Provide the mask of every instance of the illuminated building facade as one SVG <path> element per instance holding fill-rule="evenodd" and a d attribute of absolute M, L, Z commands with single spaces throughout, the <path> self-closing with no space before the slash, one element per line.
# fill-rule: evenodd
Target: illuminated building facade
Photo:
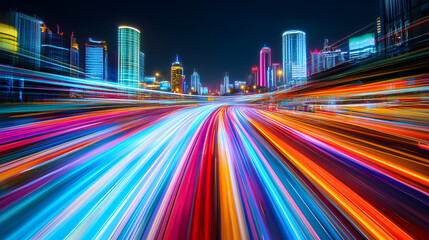
<path fill-rule="evenodd" d="M 23 55 L 28 57 L 20 57 L 19 66 L 36 70 L 40 70 L 40 55 L 42 52 L 41 46 L 42 42 L 41 35 L 41 28 L 43 24 L 43 21 L 36 17 L 32 17 L 25 14 L 13 11 L 11 15 L 13 26 L 17 31 L 18 35 L 18 52 Z"/>
<path fill-rule="evenodd" d="M 249 86 L 253 86 L 254 84 L 254 77 L 252 73 L 253 72 L 249 72 L 246 76 L 246 85 Z"/>
<path fill-rule="evenodd" d="M 345 52 L 338 48 L 337 49 L 333 49 L 328 43 L 328 39 L 325 39 L 324 46 L 323 50 L 321 51 L 315 50 L 310 52 L 311 56 L 311 60 L 310 75 L 312 75 L 336 66 L 346 61 L 347 52 Z"/>
<path fill-rule="evenodd" d="M 307 80 L 307 69 L 306 46 L 306 35 L 303 31 L 293 30 L 284 32 L 282 36 L 282 56 L 283 62 L 282 62 L 285 80 L 287 86 L 293 86 L 298 85 L 305 84 Z"/>
<path fill-rule="evenodd" d="M 282 72 L 280 63 L 272 63 L 270 80 L 271 80 L 268 85 L 269 88 L 272 89 L 276 88 L 278 86 L 284 85 L 284 83 L 282 81 L 283 72 Z"/>
<path fill-rule="evenodd" d="M 223 84 L 220 84 L 220 95 L 224 95 L 225 93 L 225 89 Z"/>
<path fill-rule="evenodd" d="M 142 52 L 140 52 L 139 58 L 140 63 L 139 68 L 140 66 L 140 81 L 141 83 L 144 79 L 144 62 L 145 54 Z"/>
<path fill-rule="evenodd" d="M 257 86 L 264 87 L 268 87 L 268 85 L 267 78 L 270 72 L 271 64 L 271 49 L 265 46 L 265 47 L 262 48 L 260 52 L 260 70 L 259 74 L 260 74 L 259 82 L 257 82 Z"/>
<path fill-rule="evenodd" d="M 17 58 L 16 60 L 18 49 L 18 33 L 16 29 L 12 26 L 0 23 L 0 64 L 15 65 Z M 9 77 L 4 77 L 0 78 L 0 99 L 3 100 L 8 99 L 6 100 L 12 101 L 17 100 L 22 101 L 22 92 L 24 85 L 24 81 L 19 79 L 15 79 L 11 76 Z M 3 52 L 7 50 L 9 52 Z"/>
<path fill-rule="evenodd" d="M 183 93 L 188 93 L 189 91 L 189 86 L 187 82 L 186 75 L 183 74 L 182 76 L 183 82 Z"/>
<path fill-rule="evenodd" d="M 234 89 L 238 91 L 244 89 L 246 85 L 246 82 L 244 81 L 234 81 Z"/>
<path fill-rule="evenodd" d="M 85 43 L 85 73 L 86 79 L 98 81 L 106 81 L 108 77 L 107 76 L 108 69 L 107 68 L 108 64 L 107 45 L 105 41 L 99 41 L 89 38 L 87 43 Z"/>
<path fill-rule="evenodd" d="M 127 26 L 120 26 L 118 29 L 118 82 L 122 85 L 128 87 L 138 88 L 138 85 L 140 77 L 140 31 L 135 28 Z"/>
<path fill-rule="evenodd" d="M 183 69 L 182 65 L 179 61 L 178 55 L 176 55 L 176 61 L 172 64 L 171 69 L 171 91 L 177 93 L 182 93 L 184 92 L 184 88 Z"/>
<path fill-rule="evenodd" d="M 79 76 L 79 46 L 75 37 L 74 36 L 73 32 L 70 39 L 70 76 L 75 76 L 75 77 Z"/>
<path fill-rule="evenodd" d="M 377 43 L 380 49 L 378 50 L 393 56 L 402 54 L 414 49 L 425 47 L 429 46 L 429 41 L 427 35 L 429 32 L 429 21 L 427 21 L 427 17 L 429 14 L 429 9 L 427 0 L 378 0 L 379 16 L 377 20 Z"/>
<path fill-rule="evenodd" d="M 42 28 L 42 40 L 41 51 L 43 56 L 43 60 L 41 66 L 42 71 L 58 74 L 69 75 L 70 71 L 70 46 L 69 39 L 64 36 L 63 32 L 61 32 L 58 25 L 57 26 L 56 33 L 52 31 L 43 24 Z"/>
<path fill-rule="evenodd" d="M 253 84 L 255 86 L 258 84 L 259 80 L 259 69 L 256 65 L 255 67 L 252 67 L 252 68 L 253 81 L 254 79 Z"/>
<path fill-rule="evenodd" d="M 310 51 L 311 59 L 311 65 L 310 74 L 312 75 L 320 72 L 324 70 L 323 65 L 323 57 L 321 53 L 321 51 L 315 50 L 314 51 Z"/>
<path fill-rule="evenodd" d="M 160 91 L 171 91 L 171 86 L 170 82 L 166 81 L 160 81 L 159 84 L 160 87 L 159 88 Z"/>
<path fill-rule="evenodd" d="M 355 59 L 362 59 L 370 56 L 376 53 L 375 41 L 375 37 L 373 33 L 370 33 L 355 37 L 349 39 L 349 58 L 350 60 Z"/>
<path fill-rule="evenodd" d="M 0 49 L 1 49 L 13 52 L 17 52 L 18 50 L 18 34 L 17 30 L 13 27 L 5 24 L 0 23 Z"/>
<path fill-rule="evenodd" d="M 200 94 L 202 93 L 201 88 L 200 75 L 196 72 L 195 68 L 194 71 L 192 75 L 191 76 L 191 92 L 196 92 Z"/>
<path fill-rule="evenodd" d="M 224 78 L 224 82 L 223 86 L 224 84 L 224 89 L 225 93 L 229 93 L 230 87 L 229 78 L 229 74 L 230 73 L 226 72 Z"/>

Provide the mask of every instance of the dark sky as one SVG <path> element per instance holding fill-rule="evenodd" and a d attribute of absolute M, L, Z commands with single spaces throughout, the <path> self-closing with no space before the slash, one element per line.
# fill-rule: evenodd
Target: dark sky
<path fill-rule="evenodd" d="M 266 44 L 272 48 L 272 62 L 281 62 L 281 36 L 284 31 L 294 29 L 302 30 L 306 32 L 308 50 L 322 47 L 324 38 L 329 38 L 332 43 L 375 21 L 376 17 L 376 0 L 330 0 L 238 1 L 173 1 L 130 1 L 122 0 L 110 1 L 31 1 L 9 0 L 9 3 L 2 3 L 2 11 L 12 8 L 31 15 L 36 14 L 52 29 L 58 23 L 66 35 L 74 31 L 81 48 L 81 54 L 84 54 L 83 45 L 88 37 L 108 41 L 109 58 L 116 58 L 117 46 L 117 26 L 124 24 L 136 27 L 142 31 L 142 48 L 145 55 L 145 73 L 150 76 L 159 70 L 168 81 L 171 63 L 178 52 L 188 80 L 194 67 L 200 74 L 203 85 L 207 85 L 211 88 L 218 87 L 226 71 L 230 72 L 230 80 L 243 80 L 252 65 L 258 65 L 260 49 Z"/>

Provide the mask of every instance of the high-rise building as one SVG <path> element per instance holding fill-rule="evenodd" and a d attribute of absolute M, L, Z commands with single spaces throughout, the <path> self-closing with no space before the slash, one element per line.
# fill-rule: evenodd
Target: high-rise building
<path fill-rule="evenodd" d="M 325 38 L 324 47 L 322 51 L 315 50 L 310 52 L 311 56 L 311 61 L 310 74 L 312 75 L 325 70 L 336 66 L 346 61 L 346 58 L 347 52 L 343 51 L 339 48 L 335 49 L 331 46 L 329 46 L 328 41 L 329 40 Z"/>
<path fill-rule="evenodd" d="M 19 65 L 22 67 L 38 70 L 40 69 L 41 41 L 41 28 L 43 24 L 43 21 L 36 17 L 32 17 L 25 14 L 13 11 L 11 15 L 13 26 L 18 32 L 18 51 L 21 55 Z"/>
<path fill-rule="evenodd" d="M 384 48 L 384 52 L 390 55 L 399 55 L 410 51 L 414 49 L 421 48 L 429 46 L 429 41 L 427 36 L 429 32 L 429 21 L 427 21 L 427 17 L 429 14 L 429 9 L 427 0 L 378 0 L 379 18 L 377 21 L 377 44 L 381 47 L 380 51 Z"/>
<path fill-rule="evenodd" d="M 352 59 L 362 59 L 370 56 L 376 53 L 375 41 L 375 37 L 373 33 L 369 33 L 360 36 L 354 37 L 349 39 L 349 58 Z"/>
<path fill-rule="evenodd" d="M 254 74 L 253 76 L 252 72 L 249 72 L 246 76 L 246 85 L 249 86 L 253 86 L 254 84 Z"/>
<path fill-rule="evenodd" d="M 181 93 L 185 93 L 189 92 L 189 89 L 186 77 L 187 76 L 183 74 L 182 76 L 183 82 L 182 86 L 183 88 L 183 92 Z"/>
<path fill-rule="evenodd" d="M 105 41 L 99 41 L 89 38 L 88 42 L 85 45 L 85 73 L 86 79 L 94 80 L 99 81 L 107 80 L 108 78 L 107 73 L 108 75 L 108 68 L 107 70 L 108 65 L 107 45 Z"/>
<path fill-rule="evenodd" d="M 41 27 L 42 38 L 41 51 L 43 56 L 43 60 L 41 66 L 42 71 L 66 75 L 70 75 L 70 43 L 69 39 L 64 36 L 63 32 L 61 32 L 58 25 L 56 27 L 56 32 L 52 31 L 44 25 Z"/>
<path fill-rule="evenodd" d="M 269 70 L 271 67 L 271 49 L 265 46 L 261 49 L 260 54 L 260 73 L 259 71 L 260 76 L 259 81 L 257 84 L 258 86 L 263 87 L 268 87 L 267 81 L 268 73 L 270 72 Z"/>
<path fill-rule="evenodd" d="M 144 60 L 145 54 L 142 52 L 141 51 L 139 56 L 140 58 L 139 62 L 140 60 L 140 66 L 139 64 L 140 70 L 140 82 L 143 82 L 144 78 Z"/>
<path fill-rule="evenodd" d="M 252 67 L 252 68 L 253 81 L 254 79 L 253 84 L 255 86 L 258 84 L 259 80 L 259 69 L 256 65 L 255 67 Z"/>
<path fill-rule="evenodd" d="M 220 95 L 224 95 L 226 92 L 225 93 L 225 88 L 223 84 L 220 84 Z"/>
<path fill-rule="evenodd" d="M 317 49 L 313 51 L 310 51 L 311 59 L 311 65 L 310 74 L 312 75 L 320 72 L 324 70 L 323 65 L 323 56 L 321 53 L 321 51 L 318 51 Z"/>
<path fill-rule="evenodd" d="M 18 43 L 17 39 L 18 37 L 18 33 L 16 29 L 12 26 L 0 23 L 0 64 L 14 65 L 16 64 L 18 48 Z M 22 101 L 22 92 L 24 85 L 24 80 L 17 79 L 12 76 L 5 76 L 0 78 L 0 99 L 4 100 L 8 100 L 12 102 L 16 100 Z"/>
<path fill-rule="evenodd" d="M 203 92 L 201 92 L 201 88 L 200 75 L 196 72 L 195 68 L 194 71 L 192 75 L 191 76 L 191 92 L 196 92 L 200 94 Z"/>
<path fill-rule="evenodd" d="M 179 60 L 178 55 L 176 55 L 176 61 L 174 62 L 173 63 L 171 67 L 171 91 L 177 93 L 184 93 L 184 86 L 183 71 L 183 67 Z"/>
<path fill-rule="evenodd" d="M 229 74 L 230 73 L 226 72 L 224 78 L 224 87 L 225 93 L 229 93 L 230 88 L 229 85 L 230 87 L 229 78 Z"/>
<path fill-rule="evenodd" d="M 246 84 L 246 82 L 244 81 L 234 81 L 234 89 L 238 91 L 243 90 L 245 88 Z"/>
<path fill-rule="evenodd" d="M 75 77 L 79 76 L 79 70 L 80 72 L 79 65 L 79 46 L 75 37 L 74 38 L 74 34 L 72 32 L 70 39 L 70 76 L 75 76 Z"/>
<path fill-rule="evenodd" d="M 306 46 L 306 40 L 305 33 L 301 31 L 295 30 L 284 32 L 282 36 L 282 47 L 283 67 L 284 75 L 286 82 L 286 86 L 293 86 L 298 85 L 305 84 L 307 79 L 307 69 Z"/>
<path fill-rule="evenodd" d="M 138 85 L 140 77 L 140 32 L 138 29 L 128 26 L 119 26 L 118 31 L 118 82 L 122 85 L 128 87 L 138 88 Z"/>
<path fill-rule="evenodd" d="M 285 84 L 282 82 L 283 72 L 281 69 L 281 64 L 279 63 L 272 63 L 271 71 L 271 75 L 270 79 L 272 80 L 268 85 L 269 88 L 272 89 L 276 88 L 277 86 L 281 86 Z"/>
<path fill-rule="evenodd" d="M 13 27 L 5 24 L 0 23 L 0 49 L 1 49 L 13 52 L 17 52 L 18 50 L 18 42 L 17 37 L 18 39 L 18 34 L 17 30 Z"/>

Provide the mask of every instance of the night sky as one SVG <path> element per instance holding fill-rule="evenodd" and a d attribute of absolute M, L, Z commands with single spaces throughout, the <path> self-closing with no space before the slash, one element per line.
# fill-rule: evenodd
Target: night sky
<path fill-rule="evenodd" d="M 319 0 L 275 1 L 250 1 L 236 2 L 230 1 L 192 2 L 174 1 L 99 1 L 10 1 L 1 5 L 2 12 L 12 8 L 30 15 L 36 14 L 53 30 L 58 23 L 65 34 L 69 34 L 73 31 L 78 40 L 83 57 L 84 43 L 88 37 L 107 41 L 110 60 L 117 57 L 117 26 L 122 25 L 131 25 L 142 31 L 142 48 L 145 55 L 145 75 L 152 75 L 159 70 L 169 81 L 170 66 L 178 52 L 188 80 L 195 67 L 200 74 L 203 85 L 208 85 L 210 89 L 217 88 L 223 78 L 225 72 L 230 72 L 231 81 L 243 80 L 252 66 L 259 64 L 259 51 L 266 43 L 272 50 L 272 62 L 281 62 L 281 36 L 284 31 L 295 29 L 306 32 L 307 42 L 307 50 L 323 48 L 323 38 L 329 38 L 332 43 L 375 21 L 377 14 L 375 0 L 339 0 L 323 1 Z M 110 61 L 111 65 L 117 61 Z"/>

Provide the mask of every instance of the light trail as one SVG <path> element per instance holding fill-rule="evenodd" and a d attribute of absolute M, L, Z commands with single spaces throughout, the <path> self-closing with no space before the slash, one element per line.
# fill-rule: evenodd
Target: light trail
<path fill-rule="evenodd" d="M 185 238 L 202 239 L 218 238 L 299 239 L 421 238 L 427 237 L 429 204 L 428 174 L 429 170 L 428 150 L 421 145 L 429 140 L 429 128 L 426 115 L 417 113 L 426 111 L 418 108 L 372 109 L 358 108 L 347 113 L 319 112 L 269 111 L 244 105 L 207 104 L 197 105 L 163 105 L 155 107 L 149 105 L 82 103 L 73 108 L 66 104 L 43 105 L 47 111 L 35 112 L 23 107 L 6 110 L 0 117 L 5 120 L 0 130 L 0 186 L 0 236 L 5 239 L 75 238 L 94 239 L 118 238 L 181 239 Z"/>

